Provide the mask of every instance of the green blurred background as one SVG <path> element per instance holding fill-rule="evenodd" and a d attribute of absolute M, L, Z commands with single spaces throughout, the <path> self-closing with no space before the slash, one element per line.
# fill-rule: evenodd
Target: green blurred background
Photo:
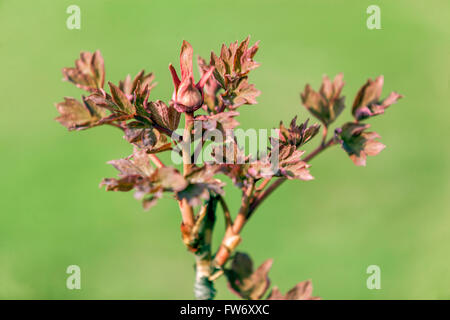
<path fill-rule="evenodd" d="M 260 209 L 244 230 L 240 250 L 249 252 L 257 264 L 268 258 L 275 258 L 270 278 L 283 292 L 301 280 L 312 279 L 315 294 L 327 299 L 373 299 L 450 298 L 449 108 L 449 1 L 226 1 L 22 1 L 2 0 L 0 4 L 1 135 L 0 298 L 43 299 L 179 299 L 192 297 L 193 259 L 181 242 L 179 231 L 180 218 L 176 203 L 168 196 L 149 212 L 144 212 L 131 193 L 108 193 L 98 187 L 101 178 L 117 174 L 105 161 L 129 155 L 131 148 L 116 128 L 97 128 L 82 132 L 70 132 L 53 120 L 58 115 L 53 105 L 65 96 L 80 97 L 81 91 L 62 80 L 61 67 L 72 66 L 80 51 L 100 49 L 105 59 L 107 79 L 116 83 L 130 72 L 133 76 L 142 68 L 155 72 L 158 83 L 150 98 L 169 100 L 173 87 L 167 67 L 170 61 L 177 63 L 182 39 L 190 41 L 198 55 L 208 56 L 211 50 L 218 52 L 221 44 L 243 39 L 248 35 L 262 43 L 255 59 L 263 65 L 253 73 L 251 80 L 262 92 L 258 105 L 242 107 L 240 121 L 243 128 L 273 128 L 281 120 L 288 121 L 296 114 L 303 120 L 309 116 L 299 103 L 299 92 L 308 81 L 317 89 L 323 75 L 344 72 L 348 105 L 367 77 L 385 76 L 385 95 L 394 89 L 406 97 L 388 110 L 386 115 L 371 122 L 387 147 L 379 156 L 368 159 L 368 167 L 355 167 L 343 151 L 336 148 L 316 158 L 311 169 L 315 181 L 286 183 Z M 65 269 L 72 264 L 80 265 L 82 274 L 82 290 L 67 290 Z M 381 7 L 381 30 L 368 30 L 366 8 L 373 3 Z M 81 7 L 81 30 L 68 30 L 66 9 L 71 3 Z M 381 290 L 368 290 L 366 268 L 373 264 L 381 266 Z M 218 299 L 234 298 L 222 278 L 218 283 Z M 231 188 L 226 189 L 234 213 L 238 208 L 239 192 Z M 349 118 L 348 109 L 341 121 Z M 224 230 L 221 221 L 217 230 Z"/>

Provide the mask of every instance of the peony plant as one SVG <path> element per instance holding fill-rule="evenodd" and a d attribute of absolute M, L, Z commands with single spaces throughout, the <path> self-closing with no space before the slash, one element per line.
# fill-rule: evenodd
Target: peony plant
<path fill-rule="evenodd" d="M 255 269 L 249 254 L 235 251 L 241 241 L 241 231 L 265 199 L 287 180 L 311 180 L 310 162 L 325 150 L 334 146 L 340 146 L 357 166 L 365 166 L 367 157 L 377 155 L 385 146 L 379 141 L 380 137 L 365 121 L 384 112 L 402 96 L 394 91 L 382 99 L 383 76 L 368 80 L 357 93 L 351 109 L 353 121 L 345 123 L 331 132 L 330 127 L 345 108 L 345 97 L 341 95 L 344 83 L 342 74 L 338 74 L 332 82 L 326 75 L 318 92 L 307 84 L 300 96 L 302 104 L 320 123 L 310 125 L 308 120 L 297 124 L 297 116 L 286 126 L 281 122 L 268 142 L 266 150 L 259 150 L 258 156 L 245 154 L 245 150 L 233 134 L 237 125 L 238 107 L 256 104 L 260 92 L 249 81 L 250 72 L 261 65 L 253 59 L 258 50 L 258 42 L 250 46 L 248 37 L 243 41 L 222 45 L 219 56 L 212 52 L 209 62 L 201 57 L 197 58 L 200 79 L 195 83 L 192 46 L 184 40 L 181 47 L 179 76 L 175 67 L 169 64 L 174 87 L 172 98 L 167 102 L 150 98 L 152 89 L 155 85 L 153 73 L 139 72 L 133 79 L 129 75 L 116 85 L 109 81 L 106 89 L 104 62 L 100 52 L 82 52 L 74 67 L 62 70 L 65 79 L 88 93 L 79 99 L 67 97 L 55 106 L 60 115 L 55 119 L 70 130 L 83 130 L 103 125 L 113 126 L 123 131 L 124 137 L 133 147 L 133 153 L 128 157 L 108 162 L 118 170 L 118 178 L 106 178 L 100 183 L 109 191 L 134 191 L 136 198 L 142 201 L 144 209 L 152 208 L 165 193 L 170 193 L 178 203 L 181 215 L 181 237 L 186 247 L 195 256 L 195 271 L 194 294 L 196 299 L 213 299 L 216 292 L 213 284 L 220 276 L 225 276 L 232 292 L 244 299 L 319 299 L 312 296 L 312 285 L 310 281 L 302 281 L 284 294 L 275 287 L 270 290 L 269 272 L 273 260 L 267 260 Z M 240 207 L 236 215 L 230 212 L 224 191 L 224 183 L 217 175 L 226 175 L 242 193 Z M 222 211 L 226 229 L 223 239 L 215 251 L 211 245 L 217 214 Z M 159 155 L 164 152 L 172 152 L 172 159 L 180 159 L 182 166 L 172 165 L 162 162 Z M 307 154 L 301 150 L 304 145 L 311 142 L 321 132 L 317 148 Z M 197 161 L 202 150 L 210 160 Z M 179 125 L 183 117 L 184 125 Z"/>

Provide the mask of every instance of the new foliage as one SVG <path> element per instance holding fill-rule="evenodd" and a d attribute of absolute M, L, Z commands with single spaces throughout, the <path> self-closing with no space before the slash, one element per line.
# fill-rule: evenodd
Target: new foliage
<path fill-rule="evenodd" d="M 234 161 L 225 163 L 213 162 L 198 164 L 191 164 L 193 152 L 183 150 L 183 171 L 164 163 L 157 157 L 159 153 L 176 149 L 186 141 L 195 140 L 193 123 L 199 120 L 202 133 L 212 129 L 226 131 L 240 125 L 236 119 L 239 114 L 238 108 L 257 103 L 257 98 L 261 93 L 249 80 L 250 72 L 261 65 L 253 59 L 258 50 L 258 42 L 251 46 L 248 39 L 222 46 L 219 55 L 212 52 L 209 61 L 197 56 L 200 80 L 194 81 L 193 49 L 187 41 L 182 42 L 180 58 L 180 74 L 171 63 L 169 69 L 172 76 L 174 88 L 172 99 L 165 102 L 151 96 L 155 76 L 142 70 L 134 78 L 128 76 L 117 84 L 109 82 L 105 85 L 105 67 L 100 52 L 82 52 L 74 67 L 63 69 L 64 78 L 86 92 L 80 99 L 67 97 L 55 105 L 60 115 L 55 119 L 70 130 L 82 130 L 104 125 L 114 126 L 123 131 L 124 137 L 133 147 L 133 153 L 127 158 L 109 161 L 118 171 L 118 177 L 105 179 L 100 183 L 109 191 L 134 191 L 136 198 L 141 200 L 145 209 L 154 206 L 164 193 L 170 193 L 179 204 L 181 215 L 181 231 L 183 242 L 196 258 L 195 297 L 201 299 L 211 299 L 215 296 L 214 281 L 222 275 L 226 275 L 231 291 L 245 299 L 313 299 L 311 281 L 300 282 L 284 295 L 275 286 L 269 293 L 270 281 L 268 275 L 272 263 L 270 259 L 254 270 L 252 259 L 246 254 L 234 251 L 241 241 L 240 232 L 259 205 L 284 181 L 294 179 L 307 181 L 312 179 L 309 162 L 322 151 L 334 145 L 340 146 L 356 165 L 365 165 L 367 156 L 374 156 L 384 148 L 376 132 L 369 130 L 370 125 L 365 122 L 374 116 L 381 115 L 402 96 L 394 92 L 382 98 L 383 76 L 368 80 L 356 94 L 351 110 L 354 120 L 337 127 L 328 138 L 329 128 L 345 109 L 345 97 L 341 94 L 344 86 L 343 74 L 338 74 L 332 82 L 326 75 L 318 92 L 308 84 L 300 95 L 302 104 L 319 123 L 310 125 L 308 120 L 298 123 L 296 117 L 286 126 L 280 121 L 278 137 L 272 138 L 266 151 L 266 158 L 253 160 L 232 139 L 213 149 L 212 156 L 218 158 L 231 149 Z M 235 216 L 229 211 L 223 188 L 225 184 L 216 176 L 226 174 L 242 192 L 240 208 Z M 225 219 L 226 229 L 225 236 L 215 253 L 211 247 L 211 237 L 219 205 Z M 312 141 L 322 130 L 322 137 L 316 149 L 307 155 L 301 149 L 303 145 Z M 267 160 L 277 147 L 279 167 L 271 171 Z M 184 135 L 175 134 L 184 117 Z"/>

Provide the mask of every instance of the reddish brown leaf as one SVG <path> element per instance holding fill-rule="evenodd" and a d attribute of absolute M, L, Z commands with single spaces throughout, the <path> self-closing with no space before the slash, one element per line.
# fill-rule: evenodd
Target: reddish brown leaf
<path fill-rule="evenodd" d="M 191 206 L 195 206 L 201 204 L 203 200 L 208 200 L 210 197 L 210 193 L 213 193 L 223 195 L 224 193 L 223 188 L 225 184 L 220 180 L 215 178 L 214 176 L 218 171 L 219 168 L 217 166 L 205 164 L 201 167 L 193 167 L 187 176 L 185 177 L 189 183 L 185 189 L 180 191 L 176 195 L 177 199 L 180 200 L 186 199 Z"/>
<path fill-rule="evenodd" d="M 393 91 L 385 100 L 380 100 L 381 95 L 384 82 L 384 77 L 379 75 L 375 80 L 369 79 L 368 80 L 365 85 L 362 86 L 358 92 L 355 98 L 352 109 L 352 113 L 357 121 L 362 120 L 374 116 L 378 115 L 383 114 L 385 109 L 386 109 L 392 104 L 396 103 L 398 99 L 402 98 L 403 96 Z"/>
<path fill-rule="evenodd" d="M 75 61 L 75 68 L 64 68 L 62 71 L 65 80 L 74 83 L 78 87 L 84 90 L 91 91 L 103 88 L 105 79 L 104 62 L 102 57 L 100 51 L 96 51 L 94 54 L 87 52 L 81 52 L 80 59 Z"/>
<path fill-rule="evenodd" d="M 342 72 L 335 77 L 332 83 L 327 76 L 323 76 L 323 82 L 319 92 L 315 91 L 307 84 L 304 91 L 301 95 L 302 102 L 309 112 L 326 126 L 332 123 L 338 117 L 345 107 L 344 103 L 345 97 L 340 97 L 340 94 L 344 85 Z"/>
<path fill-rule="evenodd" d="M 376 132 L 365 132 L 371 126 L 367 124 L 349 122 L 343 125 L 341 129 L 336 131 L 341 141 L 343 149 L 346 151 L 356 166 L 366 166 L 366 157 L 376 155 L 384 149 L 385 145 L 374 139 L 381 138 Z"/>
<path fill-rule="evenodd" d="M 100 119 L 105 116 L 104 110 L 89 102 L 90 101 L 83 100 L 83 103 L 73 98 L 66 97 L 63 102 L 57 103 L 56 107 L 60 115 L 55 119 L 70 130 L 80 130 L 89 128 L 97 124 Z"/>
<path fill-rule="evenodd" d="M 231 291 L 235 294 L 244 299 L 253 300 L 260 300 L 266 292 L 270 285 L 270 280 L 268 277 L 268 273 L 272 265 L 272 259 L 269 259 L 264 262 L 253 272 L 253 263 L 250 257 L 244 253 L 237 252 L 234 256 L 232 262 L 231 269 L 226 269 L 225 274 L 228 280 L 228 284 Z"/>
<path fill-rule="evenodd" d="M 296 125 L 297 116 L 292 119 L 289 128 L 285 127 L 282 122 L 280 122 L 279 133 L 279 139 L 282 144 L 293 145 L 297 147 L 297 148 L 303 145 L 310 140 L 315 137 L 319 130 L 320 126 L 316 124 L 308 127 L 308 120 L 298 126 Z"/>
<path fill-rule="evenodd" d="M 158 125 L 173 131 L 177 129 L 179 124 L 181 114 L 172 106 L 168 106 L 161 100 L 154 101 L 156 102 L 151 102 L 146 106 L 146 110 L 149 112 L 151 120 L 152 120 Z"/>
<path fill-rule="evenodd" d="M 110 82 L 107 84 L 109 84 L 111 92 L 112 99 L 115 105 L 118 106 L 120 112 L 127 114 L 133 114 L 137 111 L 135 107 L 130 101 L 123 91 L 121 90 L 116 86 Z"/>

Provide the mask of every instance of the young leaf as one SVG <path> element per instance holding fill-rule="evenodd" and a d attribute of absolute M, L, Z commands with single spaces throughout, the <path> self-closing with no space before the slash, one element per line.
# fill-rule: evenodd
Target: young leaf
<path fill-rule="evenodd" d="M 178 127 L 181 113 L 180 113 L 172 106 L 167 106 L 162 100 L 158 100 L 154 102 L 149 102 L 146 108 L 147 112 L 150 114 L 150 118 L 157 124 L 162 127 L 166 128 L 172 131 L 176 130 Z"/>
<path fill-rule="evenodd" d="M 392 104 L 396 103 L 403 96 L 393 91 L 386 99 L 380 100 L 381 95 L 384 82 L 384 76 L 380 76 L 373 80 L 369 78 L 365 85 L 362 86 L 358 92 L 355 98 L 352 109 L 352 113 L 357 121 L 361 120 L 384 113 L 384 110 L 388 108 Z"/>
<path fill-rule="evenodd" d="M 238 42 L 231 43 L 229 47 L 222 45 L 220 56 L 218 56 L 212 51 L 211 56 L 210 65 L 215 67 L 213 75 L 225 92 L 221 94 L 221 99 L 227 108 L 234 109 L 244 104 L 257 104 L 256 97 L 260 95 L 260 91 L 255 88 L 254 85 L 248 83 L 247 77 L 249 72 L 260 65 L 252 59 L 258 50 L 258 42 L 248 49 L 249 40 L 248 36 L 244 41 L 239 44 Z"/>
<path fill-rule="evenodd" d="M 230 290 L 235 294 L 244 299 L 253 300 L 258 300 L 263 297 L 270 285 L 270 280 L 268 277 L 268 273 L 272 265 L 272 259 L 269 259 L 264 262 L 253 272 L 253 263 L 250 257 L 244 253 L 237 252 L 234 256 L 232 262 L 231 269 L 226 269 L 225 272 Z"/>
<path fill-rule="evenodd" d="M 258 67 L 260 64 L 254 61 L 253 58 L 257 51 L 260 42 L 256 42 L 252 47 L 248 48 L 250 37 L 247 37 L 244 41 L 239 44 L 238 41 L 230 44 L 229 47 L 222 45 L 221 52 L 219 58 L 213 51 L 211 54 L 211 60 L 210 65 L 215 66 L 214 76 L 224 89 L 227 89 L 229 83 L 246 76 L 250 71 Z"/>
<path fill-rule="evenodd" d="M 171 148 L 171 143 L 167 141 L 166 136 L 162 134 L 157 130 L 150 125 L 137 121 L 126 124 L 124 131 L 125 135 L 124 138 L 129 142 L 135 145 L 140 149 L 146 150 L 147 153 L 156 153 L 168 150 Z"/>
<path fill-rule="evenodd" d="M 245 104 L 250 105 L 257 104 L 256 98 L 261 94 L 261 91 L 257 90 L 253 84 L 249 84 L 247 79 L 243 79 L 239 84 L 236 89 L 233 90 L 231 96 L 225 96 L 225 98 L 232 97 L 232 104 L 228 107 L 231 109 L 235 109 Z"/>
<path fill-rule="evenodd" d="M 65 80 L 74 83 L 78 87 L 84 90 L 89 91 L 94 91 L 103 88 L 105 79 L 104 62 L 102 57 L 100 51 L 97 50 L 94 54 L 87 52 L 81 52 L 80 59 L 75 61 L 75 68 L 64 68 L 62 71 Z"/>
<path fill-rule="evenodd" d="M 289 179 L 295 179 L 307 181 L 313 179 L 313 178 L 308 169 L 310 165 L 300 159 L 304 152 L 304 151 L 297 150 L 295 145 L 279 145 L 278 164 L 277 168 L 271 161 L 271 153 L 266 157 L 250 164 L 248 171 L 255 179 L 265 178 L 269 178 L 273 176 L 282 177 Z"/>
<path fill-rule="evenodd" d="M 381 138 L 376 132 L 365 132 L 371 126 L 367 124 L 349 122 L 349 123 L 344 124 L 342 128 L 337 130 L 338 137 L 341 139 L 342 147 L 348 154 L 356 166 L 366 166 L 366 156 L 375 156 L 385 148 L 385 145 L 374 139 Z"/>
<path fill-rule="evenodd" d="M 136 110 L 135 106 L 131 103 L 125 93 L 116 86 L 110 82 L 107 84 L 109 84 L 111 92 L 112 99 L 116 106 L 118 106 L 120 112 L 127 114 L 131 114 L 129 115 L 135 114 Z"/>
<path fill-rule="evenodd" d="M 338 117 L 345 107 L 344 103 L 345 97 L 340 97 L 341 91 L 344 85 L 342 72 L 335 77 L 332 83 L 327 76 L 323 76 L 323 82 L 319 92 L 314 91 L 309 84 L 305 87 L 304 91 L 301 95 L 302 103 L 312 115 L 322 122 L 325 126 L 329 126 Z"/>
<path fill-rule="evenodd" d="M 57 103 L 56 106 L 57 109 L 60 114 L 60 116 L 54 119 L 70 130 L 81 130 L 89 128 L 97 124 L 100 119 L 106 115 L 103 110 L 95 105 L 83 99 L 83 104 L 74 98 L 66 97 L 63 102 Z"/>
<path fill-rule="evenodd" d="M 279 134 L 279 139 L 282 144 L 296 146 L 297 148 L 303 145 L 315 137 L 319 130 L 320 126 L 316 124 L 308 127 L 308 120 L 298 126 L 296 125 L 297 115 L 292 120 L 289 127 L 287 129 L 280 121 Z"/>
<path fill-rule="evenodd" d="M 180 173 L 174 167 L 167 167 L 155 168 L 150 165 L 148 154 L 143 150 L 135 149 L 132 159 L 124 159 L 114 160 L 109 162 L 119 171 L 119 179 L 110 178 L 104 179 L 99 186 L 105 185 L 107 191 L 126 191 L 135 190 L 135 198 L 143 201 L 143 206 L 147 209 L 154 205 L 157 199 L 161 197 L 163 191 L 177 192 L 186 188 L 188 183 Z"/>
<path fill-rule="evenodd" d="M 218 179 L 214 178 L 214 175 L 219 171 L 217 166 L 205 164 L 201 167 L 193 167 L 190 172 L 185 178 L 187 179 L 189 183 L 185 189 L 180 191 L 176 195 L 177 199 L 180 200 L 186 199 L 190 206 L 194 206 L 199 205 L 205 200 L 209 200 L 211 192 L 212 193 L 223 195 L 224 193 L 223 188 L 225 184 Z"/>
<path fill-rule="evenodd" d="M 147 85 L 149 91 L 155 87 L 157 83 L 153 83 L 154 77 L 155 79 L 154 74 L 150 72 L 151 73 L 145 74 L 145 70 L 141 70 L 135 77 L 133 81 L 131 79 L 130 75 L 126 75 L 128 76 L 123 81 L 119 81 L 119 89 L 124 92 L 127 96 L 132 96 L 138 86 L 139 83 L 141 87 L 141 88 L 145 88 Z"/>

